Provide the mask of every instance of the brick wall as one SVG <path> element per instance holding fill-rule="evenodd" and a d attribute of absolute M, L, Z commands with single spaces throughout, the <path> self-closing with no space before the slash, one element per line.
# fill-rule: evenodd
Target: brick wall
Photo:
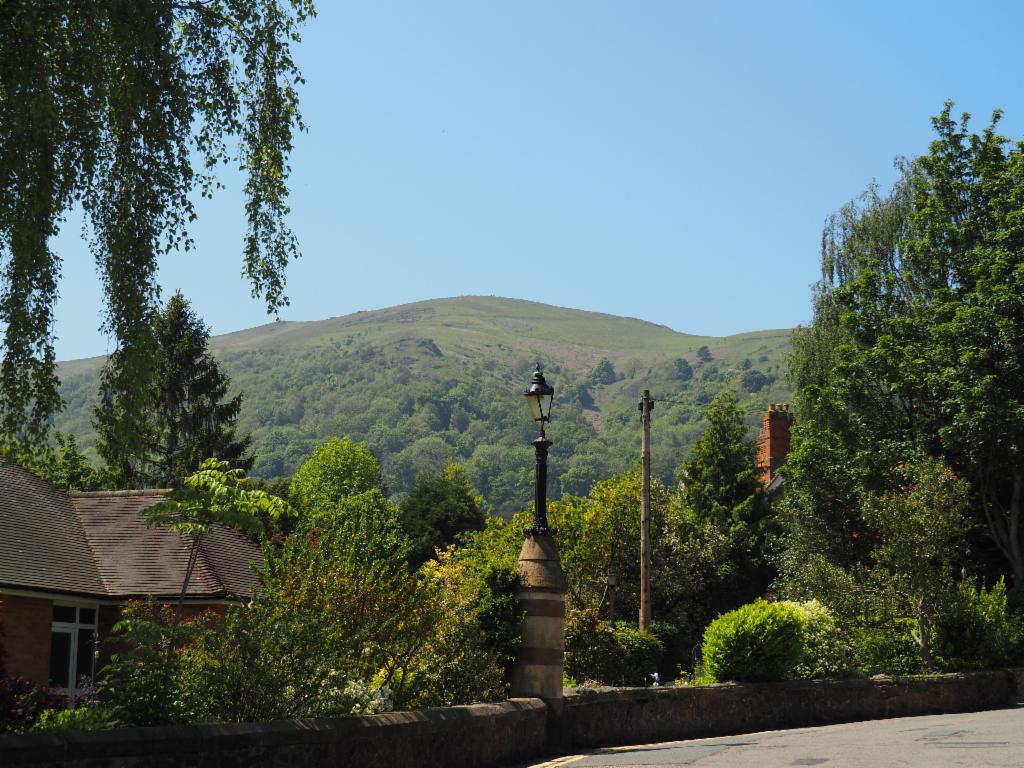
<path fill-rule="evenodd" d="M 38 684 L 44 685 L 48 683 L 52 612 L 51 600 L 4 595 L 0 599 L 0 625 L 4 629 L 3 645 L 6 650 L 5 667 L 7 674 L 14 677 L 24 677 Z"/>
<path fill-rule="evenodd" d="M 790 431 L 793 421 L 788 404 L 773 404 L 764 412 L 762 427 L 758 447 L 758 470 L 760 482 L 767 487 L 775 477 L 784 463 L 790 447 Z"/>

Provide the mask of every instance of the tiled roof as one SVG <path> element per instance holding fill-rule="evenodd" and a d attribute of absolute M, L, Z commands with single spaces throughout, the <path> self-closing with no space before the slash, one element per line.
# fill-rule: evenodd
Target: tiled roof
<path fill-rule="evenodd" d="M 118 598 L 153 596 L 163 599 L 178 596 L 187 566 L 190 542 L 186 537 L 159 527 L 149 527 L 141 511 L 161 500 L 167 492 L 162 490 L 97 492 L 66 494 L 17 466 L 0 462 L 0 586 Z M 187 596 L 193 599 L 239 598 L 248 596 L 255 578 L 249 564 L 262 562 L 259 548 L 236 532 L 216 526 L 201 542 L 200 553 L 190 580 Z"/>
<path fill-rule="evenodd" d="M 188 559 L 191 542 L 188 538 L 162 528 L 148 526 L 141 511 L 163 499 L 167 491 L 133 491 L 73 493 L 71 499 L 93 551 L 100 574 L 109 595 L 122 597 L 150 595 L 170 596 L 179 594 Z M 254 577 L 248 563 L 261 560 L 259 549 L 239 533 L 215 526 L 201 542 L 199 556 L 189 582 L 187 596 L 192 598 L 233 597 L 248 597 Z"/>
<path fill-rule="evenodd" d="M 83 530 L 68 496 L 34 475 L 12 464 L 0 461 L 0 584 L 28 589 L 97 595 L 105 594 L 106 590 L 101 579 Z"/>

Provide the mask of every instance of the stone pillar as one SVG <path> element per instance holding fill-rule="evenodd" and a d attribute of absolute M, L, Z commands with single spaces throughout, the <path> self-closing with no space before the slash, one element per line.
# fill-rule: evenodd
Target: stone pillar
<path fill-rule="evenodd" d="M 522 627 L 522 645 L 512 672 L 511 691 L 513 697 L 535 697 L 544 699 L 554 714 L 560 713 L 563 693 L 563 671 L 565 608 L 564 603 L 565 581 L 554 542 L 549 532 L 538 533 L 531 530 L 523 544 L 518 563 L 519 585 L 517 596 L 525 611 Z"/>

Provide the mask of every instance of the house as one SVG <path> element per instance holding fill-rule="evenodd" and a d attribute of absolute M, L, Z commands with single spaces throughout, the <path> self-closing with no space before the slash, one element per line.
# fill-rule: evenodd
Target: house
<path fill-rule="evenodd" d="M 789 410 L 789 404 L 771 403 L 763 416 L 762 428 L 758 445 L 758 458 L 757 463 L 759 480 L 771 496 L 781 490 L 783 480 L 778 471 L 784 464 L 790 448 L 790 431 L 794 420 Z"/>
<path fill-rule="evenodd" d="M 74 695 L 83 678 L 91 679 L 108 656 L 103 646 L 127 599 L 150 599 L 174 604 L 180 595 L 191 541 L 177 533 L 147 525 L 142 511 L 165 497 L 167 490 L 65 493 L 16 465 L 0 461 L 0 627 L 6 673 Z M 261 563 L 260 549 L 240 534 L 217 526 L 203 539 L 185 599 L 184 615 L 248 600 L 255 578 L 251 563 Z"/>

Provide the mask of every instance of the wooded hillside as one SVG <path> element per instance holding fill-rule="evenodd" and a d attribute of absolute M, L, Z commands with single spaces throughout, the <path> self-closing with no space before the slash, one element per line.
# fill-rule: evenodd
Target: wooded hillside
<path fill-rule="evenodd" d="M 635 403 L 646 387 L 657 400 L 652 427 L 654 472 L 667 484 L 701 430 L 704 407 L 720 389 L 735 390 L 754 430 L 766 402 L 789 399 L 789 386 L 782 377 L 784 357 L 789 348 L 789 330 L 761 331 L 720 338 L 689 335 L 640 320 L 497 297 L 463 297 L 422 302 L 312 322 L 279 322 L 211 339 L 211 349 L 232 381 L 232 391 L 245 394 L 238 432 L 252 434 L 256 460 L 252 474 L 268 478 L 291 474 L 319 442 L 336 434 L 367 442 L 381 460 L 392 493 L 408 491 L 419 471 L 440 469 L 449 455 L 464 464 L 475 488 L 504 516 L 529 504 L 532 494 L 532 440 L 536 433 L 520 396 L 537 360 L 556 389 L 552 427 L 552 494 L 585 493 L 593 482 L 629 468 L 639 456 L 639 419 Z M 66 410 L 57 419 L 55 428 L 75 434 L 90 454 L 95 440 L 91 424 L 102 357 L 60 364 Z"/>

